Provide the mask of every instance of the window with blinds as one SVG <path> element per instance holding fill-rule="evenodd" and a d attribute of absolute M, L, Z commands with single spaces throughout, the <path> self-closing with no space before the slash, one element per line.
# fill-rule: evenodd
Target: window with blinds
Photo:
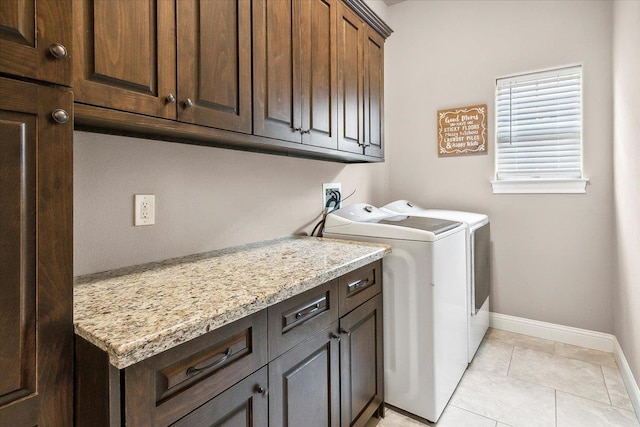
<path fill-rule="evenodd" d="M 582 178 L 582 70 L 580 66 L 498 79 L 496 83 L 496 116 L 497 120 L 496 133 L 496 181 L 523 180 L 561 180 Z"/>

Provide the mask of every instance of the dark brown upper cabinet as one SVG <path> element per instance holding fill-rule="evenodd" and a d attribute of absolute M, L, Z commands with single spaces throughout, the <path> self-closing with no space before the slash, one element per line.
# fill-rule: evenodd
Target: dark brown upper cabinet
<path fill-rule="evenodd" d="M 337 148 L 337 119 L 336 16 L 337 0 L 267 0 L 254 3 L 254 133 L 257 135 L 328 148 Z"/>
<path fill-rule="evenodd" d="M 0 426 L 71 426 L 73 394 L 72 253 L 72 146 L 73 125 L 72 114 L 72 96 L 71 91 L 0 78 L 0 214 L 0 299 L 3 305 L 0 313 Z"/>
<path fill-rule="evenodd" d="M 360 0 L 121 0 L 74 0 L 74 81 L 78 129 L 93 131 L 118 131 L 128 134 L 193 143 L 350 162 L 378 161 L 383 158 L 383 42 L 392 31 Z"/>
<path fill-rule="evenodd" d="M 170 0 L 112 0 L 108 1 L 86 0 L 74 0 L 74 87 L 75 101 L 88 104 L 152 116 L 172 119 L 176 119 L 176 81 L 175 2 Z"/>
<path fill-rule="evenodd" d="M 368 26 L 365 33 L 364 52 L 364 137 L 363 143 L 364 149 L 364 154 L 375 157 L 384 157 L 383 147 L 384 131 L 384 117 L 383 113 L 384 95 L 384 40 L 379 34 Z"/>
<path fill-rule="evenodd" d="M 69 86 L 72 82 L 72 64 L 71 60 L 72 38 L 72 0 L 2 0 L 0 7 L 0 72 L 22 77 L 34 79 Z"/>
<path fill-rule="evenodd" d="M 363 43 L 365 30 L 364 23 L 352 10 L 341 4 L 339 8 L 337 29 L 338 43 L 337 49 L 338 59 L 338 80 L 339 84 L 338 97 L 338 146 L 339 150 L 357 153 L 363 153 L 363 135 L 364 97 L 363 93 L 364 75 Z"/>
<path fill-rule="evenodd" d="M 114 0 L 108 1 L 76 0 L 75 19 L 78 57 L 76 61 L 76 102 L 223 129 L 251 134 L 251 0 L 185 0 L 176 2 L 171 0 Z"/>
<path fill-rule="evenodd" d="M 383 99 L 384 89 L 384 38 L 376 31 L 365 23 L 350 9 L 343 5 L 339 6 L 338 22 L 338 80 L 339 84 L 338 97 L 338 110 L 339 118 L 338 127 L 338 146 L 339 150 L 380 158 L 384 157 L 383 144 L 384 134 Z"/>
<path fill-rule="evenodd" d="M 180 121 L 250 134 L 252 130 L 251 69 L 251 0 L 179 0 L 177 4 L 178 20 L 177 35 L 178 57 L 178 117 Z"/>

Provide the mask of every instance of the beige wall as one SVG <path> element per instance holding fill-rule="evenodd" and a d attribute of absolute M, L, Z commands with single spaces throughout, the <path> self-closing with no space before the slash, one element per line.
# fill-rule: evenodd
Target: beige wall
<path fill-rule="evenodd" d="M 376 203 L 387 182 L 384 164 L 347 165 L 322 161 L 301 159 L 90 133 L 76 132 L 74 138 L 74 274 L 81 275 L 131 265 L 310 231 L 321 213 L 322 182 L 341 182 L 344 193 L 358 192 L 349 200 Z M 133 227 L 133 196 L 136 192 L 156 194 L 156 225 L 148 227 Z"/>
<path fill-rule="evenodd" d="M 614 302 L 615 322 L 615 334 L 619 340 L 636 379 L 640 379 L 640 145 L 637 140 L 640 133 L 640 118 L 638 114 L 640 110 L 640 1 L 616 1 L 614 7 L 614 48 L 613 52 L 614 94 L 614 133 L 615 199 L 617 227 L 619 266 L 619 284 Z"/>
<path fill-rule="evenodd" d="M 491 217 L 494 263 L 494 286 L 492 290 L 492 311 L 505 314 L 605 332 L 613 332 L 614 223 L 612 170 L 611 3 L 604 1 L 516 1 L 407 1 L 388 8 L 388 22 L 395 32 L 386 44 L 386 94 L 387 158 L 390 174 L 390 198 L 409 198 L 425 206 L 485 212 Z M 573 64 L 582 64 L 584 68 L 584 170 L 590 181 L 586 195 L 493 195 L 489 182 L 494 174 L 493 122 L 489 126 L 489 155 L 438 159 L 436 149 L 436 110 L 445 108 L 484 103 L 489 104 L 490 122 L 494 119 L 494 82 L 496 77 Z"/>
<path fill-rule="evenodd" d="M 611 5 L 606 2 L 467 2 L 409 1 L 387 8 L 380 0 L 367 2 L 395 30 L 386 46 L 386 104 L 387 164 L 350 165 L 78 132 L 75 136 L 74 271 L 77 275 L 308 231 L 320 213 L 321 182 L 342 181 L 344 193 L 358 190 L 350 202 L 366 201 L 381 204 L 397 198 L 409 198 L 428 206 L 486 212 L 492 217 L 495 269 L 492 310 L 502 313 L 607 332 L 613 332 L 614 225 L 612 181 Z M 437 109 L 486 102 L 493 112 L 493 80 L 498 76 L 574 63 L 584 64 L 585 94 L 585 171 L 591 182 L 586 195 L 492 195 L 489 182 L 493 174 L 493 141 L 488 156 L 438 159 L 435 148 L 435 114 Z M 157 198 L 157 225 L 150 227 L 132 227 L 133 193 L 155 193 Z"/>

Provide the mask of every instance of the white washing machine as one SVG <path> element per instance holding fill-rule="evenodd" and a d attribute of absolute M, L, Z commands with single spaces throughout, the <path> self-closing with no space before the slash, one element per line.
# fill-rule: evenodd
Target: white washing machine
<path fill-rule="evenodd" d="M 392 246 L 392 253 L 384 258 L 383 271 L 384 378 L 386 403 L 433 422 L 437 421 L 454 391 L 467 366 L 466 267 L 465 243 L 466 235 L 464 225 L 458 222 L 430 218 L 390 215 L 370 205 L 360 203 L 344 207 L 327 215 L 323 233 L 325 237 L 356 240 L 388 244 Z"/>
<path fill-rule="evenodd" d="M 417 206 L 406 200 L 398 200 L 380 208 L 384 212 L 395 214 L 421 216 L 457 221 L 464 223 L 466 228 L 467 285 L 468 317 L 468 362 L 471 362 L 489 327 L 490 300 L 489 295 L 491 278 L 490 257 L 490 223 L 487 215 L 482 214 L 458 211 L 427 209 Z"/>

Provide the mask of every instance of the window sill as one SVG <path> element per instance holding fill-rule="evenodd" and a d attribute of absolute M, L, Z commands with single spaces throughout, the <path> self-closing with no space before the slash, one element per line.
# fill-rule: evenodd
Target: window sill
<path fill-rule="evenodd" d="M 589 179 L 531 179 L 529 180 L 494 180 L 490 182 L 493 188 L 493 194 L 586 194 L 586 185 Z"/>

